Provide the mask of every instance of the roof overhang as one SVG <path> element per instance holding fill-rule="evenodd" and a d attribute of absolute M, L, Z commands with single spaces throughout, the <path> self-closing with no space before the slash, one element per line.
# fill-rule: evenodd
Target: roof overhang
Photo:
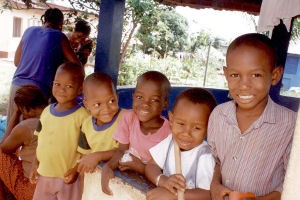
<path fill-rule="evenodd" d="M 188 6 L 190 7 L 199 9 L 204 8 L 212 8 L 218 10 L 226 10 L 239 11 L 246 12 L 250 14 L 259 15 L 262 0 L 155 0 L 158 2 L 166 5 L 177 6 Z"/>

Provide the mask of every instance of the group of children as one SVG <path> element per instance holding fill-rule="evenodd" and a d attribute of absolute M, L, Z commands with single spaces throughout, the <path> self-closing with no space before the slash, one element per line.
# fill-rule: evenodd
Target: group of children
<path fill-rule="evenodd" d="M 270 87 L 280 80 L 282 73 L 282 67 L 276 66 L 276 55 L 270 40 L 265 36 L 258 34 L 246 34 L 235 39 L 228 48 L 224 70 L 232 101 L 217 106 L 214 97 L 205 89 L 195 88 L 189 89 L 178 95 L 172 108 L 169 112 L 169 120 L 162 116 L 161 112 L 167 108 L 170 83 L 166 76 L 156 71 L 149 71 L 139 76 L 135 90 L 132 96 L 133 100 L 132 110 L 118 108 L 118 97 L 111 77 L 103 73 L 96 72 L 84 78 L 83 68 L 70 63 L 65 63 L 58 68 L 54 79 L 52 92 L 57 102 L 46 107 L 41 115 L 39 124 L 34 134 L 38 136 L 38 142 L 35 161 L 29 178 L 32 183 L 37 183 L 33 199 L 81 199 L 83 188 L 84 173 L 92 173 L 101 161 L 105 161 L 102 171 L 101 184 L 103 193 L 114 195 L 109 187 L 109 180 L 115 176 L 113 170 L 117 168 L 121 171 L 131 170 L 144 175 L 157 187 L 147 193 L 147 199 L 177 199 L 177 191 L 184 192 L 184 199 L 211 199 L 218 200 L 226 197 L 240 199 L 248 191 L 253 199 L 280 199 L 286 169 L 289 156 L 296 115 L 291 111 L 274 103 L 269 96 Z M 182 174 L 176 174 L 175 166 L 174 143 L 178 144 L 181 154 Z M 83 91 L 85 109 L 77 104 L 76 98 Z"/>

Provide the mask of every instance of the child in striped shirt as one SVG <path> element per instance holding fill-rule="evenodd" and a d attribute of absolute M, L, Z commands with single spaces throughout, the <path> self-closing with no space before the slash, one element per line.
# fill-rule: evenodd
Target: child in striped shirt
<path fill-rule="evenodd" d="M 226 65 L 224 68 L 224 73 L 228 83 L 229 91 L 232 101 L 217 106 L 212 113 L 209 120 L 208 131 L 208 142 L 216 161 L 215 171 L 211 186 L 211 191 L 212 199 L 221 199 L 225 196 L 250 192 L 250 196 L 255 196 L 259 199 L 280 199 L 286 170 L 291 147 L 291 143 L 295 125 L 296 116 L 295 112 L 277 104 L 269 97 L 269 91 L 271 86 L 277 84 L 282 76 L 283 68 L 276 65 L 276 54 L 271 40 L 267 37 L 263 35 L 255 33 L 251 33 L 240 36 L 233 41 L 228 48 L 226 58 Z"/>

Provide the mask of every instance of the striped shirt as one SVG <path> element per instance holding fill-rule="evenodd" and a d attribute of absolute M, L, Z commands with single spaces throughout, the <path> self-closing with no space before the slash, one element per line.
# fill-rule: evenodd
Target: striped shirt
<path fill-rule="evenodd" d="M 217 106 L 210 116 L 208 128 L 208 142 L 217 163 L 221 165 L 222 184 L 232 190 L 243 192 L 253 192 L 258 196 L 262 196 L 268 194 L 273 191 L 282 191 L 283 182 L 291 147 L 292 136 L 294 132 L 296 117 L 296 113 L 288 109 L 273 102 L 270 97 L 262 115 L 242 134 L 238 126 L 236 115 L 236 108 L 234 100 Z"/>

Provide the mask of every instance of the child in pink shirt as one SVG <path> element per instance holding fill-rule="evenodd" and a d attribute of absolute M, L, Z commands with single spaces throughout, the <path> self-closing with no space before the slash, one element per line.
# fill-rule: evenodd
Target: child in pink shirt
<path fill-rule="evenodd" d="M 112 158 L 105 164 L 103 168 L 101 181 L 102 183 L 102 189 L 104 193 L 112 195 L 112 193 L 108 185 L 110 178 L 114 177 L 113 170 L 118 167 L 121 171 L 128 170 L 132 170 L 144 175 L 145 170 L 145 165 L 151 158 L 149 149 L 157 144 L 164 139 L 171 133 L 168 120 L 161 116 L 161 112 L 168 107 L 168 96 L 170 88 L 170 83 L 166 76 L 159 72 L 155 71 L 149 71 L 138 77 L 136 88 L 133 97 L 133 109 L 124 112 L 117 129 L 113 137 L 115 139 L 119 142 L 119 149 L 114 154 Z"/>

